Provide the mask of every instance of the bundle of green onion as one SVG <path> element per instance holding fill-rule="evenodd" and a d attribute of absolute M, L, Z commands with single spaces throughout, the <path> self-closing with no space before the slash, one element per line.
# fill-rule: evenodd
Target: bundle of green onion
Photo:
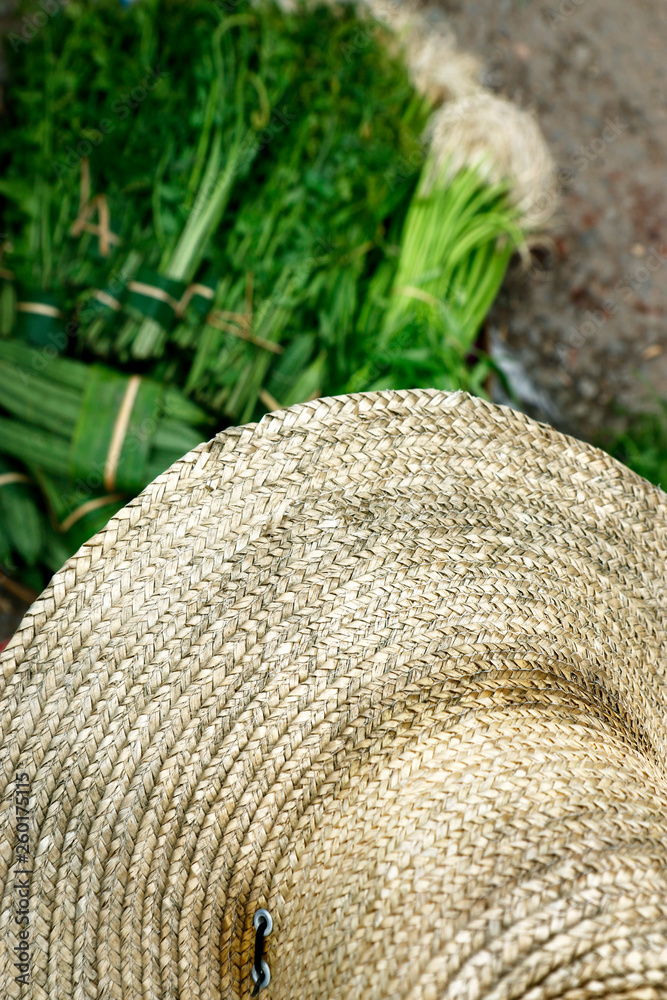
<path fill-rule="evenodd" d="M 530 116 L 500 98 L 481 93 L 446 106 L 433 117 L 428 154 L 403 227 L 396 270 L 379 270 L 371 286 L 365 314 L 359 326 L 358 366 L 344 388 L 346 392 L 372 388 L 400 388 L 412 385 L 451 389 L 463 388 L 483 395 L 485 381 L 492 367 L 490 359 L 476 347 L 480 329 L 501 287 L 512 255 L 525 249 L 527 234 L 542 225 L 553 209 L 553 163 L 537 125 Z"/>

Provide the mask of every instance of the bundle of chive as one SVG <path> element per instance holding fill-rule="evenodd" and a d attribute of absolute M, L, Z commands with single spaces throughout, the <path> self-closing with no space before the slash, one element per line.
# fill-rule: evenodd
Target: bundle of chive
<path fill-rule="evenodd" d="M 356 366 L 343 391 L 355 391 L 365 388 L 401 388 L 410 385 L 467 390 L 481 395 L 493 363 L 477 346 L 478 333 L 502 285 L 512 254 L 525 251 L 528 235 L 543 227 L 553 212 L 555 191 L 553 162 L 534 118 L 505 100 L 483 92 L 443 106 L 431 121 L 428 154 L 402 230 L 397 268 L 378 270 L 358 327 Z"/>
<path fill-rule="evenodd" d="M 8 233 L 0 281 L 0 359 L 2 452 L 26 481 L 8 483 L 39 508 L 41 546 L 14 551 L 13 571 L 36 581 L 105 520 L 119 504 L 215 427 L 259 418 L 266 410 L 325 394 L 390 386 L 464 387 L 481 392 L 490 363 L 475 349 L 476 336 L 502 280 L 510 257 L 533 224 L 521 188 L 520 157 L 550 167 L 539 132 L 530 119 L 511 109 L 522 132 L 518 156 L 478 147 L 479 120 L 500 112 L 484 95 L 439 111 L 422 155 L 430 104 L 410 86 L 404 66 L 388 52 L 388 34 L 376 23 L 363 25 L 363 59 L 353 48 L 361 27 L 353 10 L 312 6 L 289 15 L 266 3 L 235 3 L 233 14 L 204 0 L 142 0 L 123 11 L 114 0 L 75 0 L 49 21 L 27 54 L 17 48 L 8 128 L 0 131 L 0 228 Z M 138 65 L 151 69 L 140 88 L 131 86 Z M 90 59 L 89 37 L 101 43 L 94 61 Z M 143 437 L 135 432 L 144 417 L 151 429 Z M 119 461 L 118 424 L 125 424 Z M 23 179 L 38 175 L 35 192 Z"/>

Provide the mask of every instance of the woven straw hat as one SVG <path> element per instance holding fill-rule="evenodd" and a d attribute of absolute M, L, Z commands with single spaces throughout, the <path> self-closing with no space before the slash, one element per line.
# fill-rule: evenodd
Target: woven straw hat
<path fill-rule="evenodd" d="M 260 998 L 397 998 L 415 1000 L 667 998 L 667 572 L 667 497 L 601 452 L 512 412 L 460 394 L 412 390 L 319 400 L 266 416 L 259 424 L 225 431 L 181 460 L 124 509 L 68 563 L 29 612 L 5 656 L 0 704 L 2 771 L 0 994 L 44 1000 L 210 1000 L 246 996 L 272 976 Z"/>

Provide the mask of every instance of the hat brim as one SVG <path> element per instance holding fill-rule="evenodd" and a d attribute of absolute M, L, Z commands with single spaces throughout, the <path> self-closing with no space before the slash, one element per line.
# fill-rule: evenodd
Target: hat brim
<path fill-rule="evenodd" d="M 267 907 L 275 925 L 266 943 L 272 978 L 267 997 L 562 997 L 607 996 L 667 997 L 666 597 L 667 497 L 602 452 L 503 408 L 457 393 L 412 390 L 320 399 L 222 433 L 178 462 L 117 515 L 66 564 L 28 613 L 2 660 L 3 838 L 0 853 L 3 923 L 9 927 L 17 910 L 17 870 L 28 867 L 29 960 L 33 997 L 217 998 L 249 995 L 256 908 Z M 15 988 L 17 923 L 1 939 L 1 981 L 7 997 Z M 21 798 L 27 795 L 27 854 L 17 825 Z"/>

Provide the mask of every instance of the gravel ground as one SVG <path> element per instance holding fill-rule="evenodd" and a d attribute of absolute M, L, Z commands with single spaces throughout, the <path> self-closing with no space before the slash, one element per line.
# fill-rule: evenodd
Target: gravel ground
<path fill-rule="evenodd" d="M 485 84 L 535 112 L 557 162 L 561 204 L 548 247 L 539 254 L 534 275 L 513 274 L 492 316 L 491 340 L 527 410 L 576 435 L 590 439 L 625 422 L 625 414 L 651 407 L 657 397 L 667 398 L 667 217 L 665 165 L 667 157 L 667 6 L 660 0 L 553 0 L 549 3 L 513 0 L 441 1 L 462 47 L 483 59 Z"/>

